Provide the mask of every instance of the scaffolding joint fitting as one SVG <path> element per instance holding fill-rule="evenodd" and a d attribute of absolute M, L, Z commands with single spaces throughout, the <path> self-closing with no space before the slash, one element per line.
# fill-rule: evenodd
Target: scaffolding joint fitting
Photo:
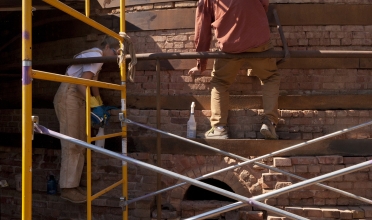
<path fill-rule="evenodd" d="M 126 118 L 125 119 L 124 113 L 119 113 L 119 120 L 121 123 L 121 127 L 127 126 L 125 125 L 128 123 L 130 123 L 130 120 Z"/>
<path fill-rule="evenodd" d="M 34 124 L 39 124 L 39 117 L 37 116 L 31 116 L 32 126 L 32 141 L 34 138 Z"/>
<path fill-rule="evenodd" d="M 120 200 L 119 205 L 122 209 L 122 211 L 126 211 L 126 208 L 128 204 L 126 198 L 127 197 L 122 197 L 124 196 L 120 197 Z"/>

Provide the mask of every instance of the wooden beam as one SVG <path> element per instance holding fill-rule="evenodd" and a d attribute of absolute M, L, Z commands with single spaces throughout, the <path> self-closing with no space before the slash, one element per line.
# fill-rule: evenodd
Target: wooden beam
<path fill-rule="evenodd" d="M 155 30 L 174 29 L 181 29 L 194 28 L 195 12 L 195 8 L 186 8 L 184 9 L 173 9 L 157 11 L 144 11 L 133 13 L 126 13 L 127 31 Z M 119 14 L 115 16 L 120 16 Z"/>
<path fill-rule="evenodd" d="M 126 6 L 132 6 L 150 4 L 160 3 L 175 2 L 181 2 L 186 0 L 126 0 Z M 118 0 L 113 0 L 109 1 L 105 0 L 98 0 L 98 2 L 101 6 L 103 8 L 115 8 L 120 7 L 120 1 Z"/>
<path fill-rule="evenodd" d="M 272 27 L 276 25 L 274 17 L 272 15 L 272 11 L 275 7 L 279 16 L 281 25 L 284 26 L 334 25 L 372 25 L 372 5 L 352 5 L 310 4 L 272 4 L 268 13 L 268 18 Z M 153 30 L 194 28 L 195 8 L 177 8 L 175 9 L 144 11 L 126 13 L 126 19 L 128 23 L 127 30 L 128 31 Z"/>

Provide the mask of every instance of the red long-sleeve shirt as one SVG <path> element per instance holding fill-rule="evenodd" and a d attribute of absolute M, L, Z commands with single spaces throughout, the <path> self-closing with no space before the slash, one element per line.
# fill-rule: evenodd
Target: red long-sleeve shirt
<path fill-rule="evenodd" d="M 195 27 L 195 43 L 197 52 L 206 51 L 210 50 L 210 44 L 212 36 L 211 28 L 213 27 L 218 42 L 218 46 L 223 52 L 232 53 L 240 53 L 264 44 L 270 40 L 270 31 L 266 13 L 268 9 L 269 0 L 199 0 L 196 12 Z M 207 63 L 204 59 L 202 63 Z"/>

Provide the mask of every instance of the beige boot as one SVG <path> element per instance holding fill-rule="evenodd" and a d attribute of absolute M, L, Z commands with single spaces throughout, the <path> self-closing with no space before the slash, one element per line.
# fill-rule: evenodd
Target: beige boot
<path fill-rule="evenodd" d="M 82 203 L 86 202 L 86 196 L 80 193 L 78 189 L 76 188 L 62 188 L 61 191 L 61 198 L 69 201 L 73 203 Z"/>
<path fill-rule="evenodd" d="M 81 187 L 77 187 L 77 189 L 82 195 L 86 196 L 87 195 L 87 191 L 85 187 L 85 189 Z"/>

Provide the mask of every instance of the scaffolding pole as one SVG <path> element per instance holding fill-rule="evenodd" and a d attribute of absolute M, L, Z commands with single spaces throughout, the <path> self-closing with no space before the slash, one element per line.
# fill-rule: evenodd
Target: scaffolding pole
<path fill-rule="evenodd" d="M 32 77 L 31 73 L 32 69 L 32 0 L 22 0 L 22 220 L 28 220 L 32 218 L 32 141 L 33 137 L 32 116 Z"/>

